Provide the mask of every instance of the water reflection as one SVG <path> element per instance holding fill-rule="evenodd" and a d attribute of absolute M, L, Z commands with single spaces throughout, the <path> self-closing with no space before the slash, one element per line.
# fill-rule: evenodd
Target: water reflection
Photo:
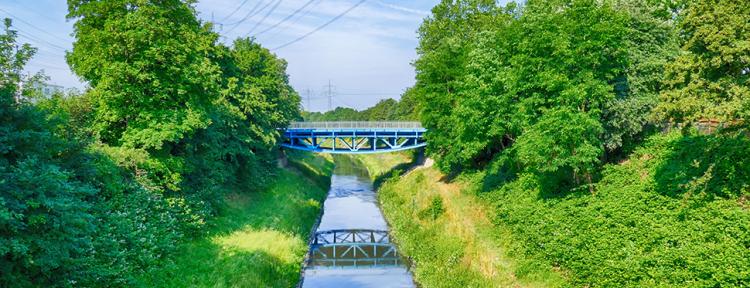
<path fill-rule="evenodd" d="M 366 170 L 343 157 L 336 159 L 336 167 L 328 197 L 325 202 L 324 211 L 304 274 L 303 287 L 415 287 L 412 278 L 399 255 L 395 246 L 391 244 L 387 232 L 388 227 L 377 205 L 376 197 Z"/>

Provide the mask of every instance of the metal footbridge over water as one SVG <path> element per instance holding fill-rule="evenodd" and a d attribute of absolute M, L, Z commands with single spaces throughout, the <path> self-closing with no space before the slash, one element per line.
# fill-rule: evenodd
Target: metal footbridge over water
<path fill-rule="evenodd" d="M 418 122 L 345 122 L 292 122 L 284 131 L 285 141 L 281 147 L 306 151 L 330 153 L 376 153 L 397 151 L 424 147 L 426 143 L 423 136 L 427 130 Z"/>

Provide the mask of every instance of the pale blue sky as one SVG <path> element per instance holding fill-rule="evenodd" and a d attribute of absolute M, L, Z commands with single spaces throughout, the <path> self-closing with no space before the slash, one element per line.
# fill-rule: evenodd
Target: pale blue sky
<path fill-rule="evenodd" d="M 330 80 L 335 87 L 333 106 L 351 107 L 359 109 L 368 107 L 385 98 L 398 98 L 401 92 L 414 83 L 414 70 L 410 64 L 416 57 L 417 36 L 416 32 L 422 20 L 439 0 L 398 1 L 394 0 L 368 0 L 328 26 L 296 43 L 273 51 L 289 62 L 288 72 L 292 86 L 306 99 L 308 89 L 312 89 L 310 109 L 314 111 L 327 110 L 329 101 L 323 96 L 324 86 Z M 356 4 L 359 0 L 202 0 L 196 6 L 202 19 L 225 25 L 217 25 L 218 32 L 226 37 L 221 40 L 228 42 L 239 36 L 255 35 L 260 43 L 271 49 L 281 46 L 313 30 Z M 50 83 L 71 87 L 84 87 L 82 83 L 68 69 L 64 59 L 64 51 L 72 48 L 72 23 L 65 20 L 67 6 L 65 0 L 1 0 L 0 5 L 0 18 L 10 17 L 14 19 L 14 28 L 19 31 L 22 40 L 39 48 L 39 52 L 27 67 L 29 71 L 44 70 L 46 75 L 50 76 Z M 281 21 L 304 6 L 299 13 L 285 21 Z M 260 13 L 251 13 L 254 7 Z M 307 101 L 303 99 L 303 106 L 307 107 Z"/>

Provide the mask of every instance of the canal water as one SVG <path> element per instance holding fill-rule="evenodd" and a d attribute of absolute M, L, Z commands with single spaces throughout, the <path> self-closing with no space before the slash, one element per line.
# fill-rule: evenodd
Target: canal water
<path fill-rule="evenodd" d="M 336 166 L 331 181 L 331 188 L 325 201 L 323 214 L 311 247 L 311 251 L 303 275 L 302 287 L 308 288 L 317 287 L 415 287 L 412 277 L 387 234 L 388 226 L 378 206 L 374 190 L 366 170 L 360 165 L 345 157 L 336 157 Z"/>

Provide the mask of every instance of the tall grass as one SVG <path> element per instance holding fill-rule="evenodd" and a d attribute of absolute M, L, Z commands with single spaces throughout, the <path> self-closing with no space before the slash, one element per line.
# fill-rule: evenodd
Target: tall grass
<path fill-rule="evenodd" d="M 417 169 L 406 175 L 386 181 L 378 192 L 380 201 L 385 215 L 391 225 L 391 229 L 402 253 L 410 257 L 414 263 L 413 272 L 417 281 L 425 287 L 554 287 L 565 280 L 549 267 L 541 267 L 532 273 L 517 275 L 518 268 L 526 264 L 511 255 L 513 244 L 508 230 L 493 226 L 491 220 L 493 213 L 492 208 L 468 192 L 470 183 L 460 180 L 453 183 L 440 182 L 444 175 L 432 167 Z"/>
<path fill-rule="evenodd" d="M 142 275 L 138 281 L 141 287 L 292 287 L 298 282 L 303 257 L 307 250 L 307 241 L 311 228 L 319 214 L 322 202 L 325 198 L 329 184 L 317 181 L 324 175 L 329 177 L 333 167 L 330 157 L 326 158 L 308 155 L 292 155 L 289 162 L 309 168 L 304 174 L 295 169 L 291 170 L 282 169 L 276 177 L 271 187 L 265 191 L 246 193 L 233 193 L 225 199 L 226 207 L 221 215 L 212 223 L 213 228 L 204 237 L 185 244 L 180 248 L 176 258 L 167 263 L 160 269 Z"/>
<path fill-rule="evenodd" d="M 601 172 L 601 180 L 595 184 L 595 193 L 589 193 L 588 189 L 573 189 L 552 185 L 548 180 L 526 173 L 509 174 L 502 158 L 481 171 L 467 172 L 448 182 L 447 177 L 432 168 L 420 168 L 400 177 L 393 177 L 383 183 L 378 193 L 383 210 L 402 253 L 413 259 L 415 279 L 425 287 L 513 287 L 517 286 L 610 287 L 747 287 L 750 283 L 750 204 L 750 140 L 742 133 L 711 135 L 671 133 L 653 136 L 621 163 L 609 164 Z"/>
<path fill-rule="evenodd" d="M 419 167 L 407 174 L 395 177 L 401 173 L 392 169 L 403 170 L 411 160 L 408 155 L 400 154 L 357 155 L 356 157 L 369 170 L 374 181 L 384 179 L 378 191 L 378 198 L 385 216 L 391 226 L 391 230 L 402 254 L 410 258 L 413 264 L 412 270 L 416 281 L 424 287 L 549 287 L 562 281 L 560 276 L 549 268 L 519 278 L 514 272 L 518 265 L 514 259 L 508 255 L 510 243 L 507 231 L 495 229 L 490 220 L 492 213 L 488 206 L 473 195 L 464 193 L 467 189 L 468 182 L 445 183 L 440 180 L 446 177 L 433 168 Z"/>

